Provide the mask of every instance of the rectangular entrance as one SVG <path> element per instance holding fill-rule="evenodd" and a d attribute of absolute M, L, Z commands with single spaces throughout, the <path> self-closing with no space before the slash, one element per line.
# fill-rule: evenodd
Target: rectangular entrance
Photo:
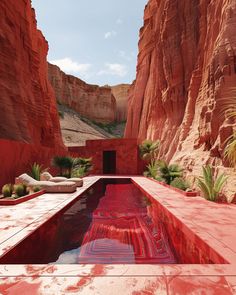
<path fill-rule="evenodd" d="M 103 174 L 116 174 L 116 151 L 104 151 L 103 154 Z"/>

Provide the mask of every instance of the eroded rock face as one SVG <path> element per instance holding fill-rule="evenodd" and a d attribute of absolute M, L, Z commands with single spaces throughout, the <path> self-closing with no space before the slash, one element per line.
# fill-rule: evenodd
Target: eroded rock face
<path fill-rule="evenodd" d="M 128 95 L 130 87 L 130 85 L 128 84 L 119 84 L 121 85 L 111 86 L 112 92 L 116 100 L 117 109 L 116 112 L 116 120 L 119 122 L 126 121 L 127 117 L 128 99 Z"/>
<path fill-rule="evenodd" d="M 17 1 L 11 0 L 1 0 L 0 5 L 0 89 L 1 97 L 0 120 L 0 138 L 14 140 L 48 147 L 63 146 L 55 98 L 53 91 L 47 77 L 47 63 L 46 58 L 48 50 L 48 44 L 41 32 L 37 28 L 34 10 L 31 9 L 31 0 L 21 0 Z"/>
<path fill-rule="evenodd" d="M 61 71 L 59 67 L 48 63 L 48 66 L 49 79 L 55 91 L 56 97 L 58 102 L 66 105 L 77 111 L 80 115 L 85 117 L 93 121 L 104 123 L 110 123 L 115 121 L 116 117 L 116 101 L 111 91 L 110 87 L 100 87 L 96 85 L 92 85 L 88 84 L 76 77 L 68 75 Z"/>
<path fill-rule="evenodd" d="M 126 137 L 137 137 L 141 140 L 146 138 L 155 139 L 160 139 L 162 144 L 160 154 L 168 160 L 179 162 L 185 166 L 191 174 L 199 175 L 202 165 L 208 163 L 221 167 L 223 171 L 227 165 L 223 160 L 223 154 L 225 141 L 235 127 L 235 122 L 226 119 L 222 111 L 222 99 L 236 97 L 236 4 L 235 0 L 199 0 L 185 1 L 163 0 L 149 0 L 145 10 L 144 25 L 140 32 L 139 51 L 136 80 L 130 92 Z"/>
<path fill-rule="evenodd" d="M 24 172 L 28 172 L 34 161 L 43 164 L 47 167 L 50 165 L 50 160 L 55 154 L 65 152 L 66 148 L 63 146 L 55 96 L 52 88 L 48 80 L 47 71 L 47 63 L 46 58 L 48 50 L 48 44 L 41 32 L 37 28 L 34 10 L 31 9 L 31 0 L 0 0 L 0 93 L 1 97 L 0 118 L 0 158 L 1 166 L 0 187 L 7 182 L 14 181 L 14 177 Z"/>

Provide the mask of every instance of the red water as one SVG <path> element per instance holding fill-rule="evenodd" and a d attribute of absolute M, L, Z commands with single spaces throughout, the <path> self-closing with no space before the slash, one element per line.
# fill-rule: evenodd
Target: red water
<path fill-rule="evenodd" d="M 176 263 L 174 256 L 170 248 L 164 228 L 161 223 L 154 225 L 148 211 L 147 201 L 140 191 L 132 184 L 111 184 L 106 186 L 106 190 L 105 194 L 100 200 L 97 208 L 92 215 L 92 221 L 88 230 L 84 237 L 80 250 L 77 257 L 77 263 L 154 263 L 158 264 L 165 263 Z"/>
<path fill-rule="evenodd" d="M 152 202 L 146 197 L 142 193 L 129 179 L 101 179 L 71 204 L 40 227 L 19 244 L 0 259 L 0 263 L 7 264 L 45 264 L 50 263 L 77 264 L 79 263 L 86 264 L 139 263 L 147 263 L 162 264 L 176 263 L 176 261 L 168 241 L 165 229 L 161 222 L 153 221 L 157 217 L 153 218 Z"/>

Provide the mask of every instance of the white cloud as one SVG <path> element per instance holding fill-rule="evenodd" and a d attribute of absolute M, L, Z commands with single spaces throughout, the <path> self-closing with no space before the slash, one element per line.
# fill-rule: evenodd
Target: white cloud
<path fill-rule="evenodd" d="M 119 17 L 116 21 L 117 24 L 119 25 L 123 24 L 123 20 L 120 18 Z"/>
<path fill-rule="evenodd" d="M 87 63 L 79 63 L 75 61 L 74 61 L 70 58 L 66 57 L 62 59 L 54 60 L 53 60 L 49 62 L 60 67 L 61 70 L 67 73 L 77 73 L 82 76 L 87 77 L 89 76 L 89 70 L 90 70 L 92 65 Z"/>
<path fill-rule="evenodd" d="M 116 63 L 112 64 L 111 63 L 107 63 L 103 66 L 105 67 L 96 74 L 99 75 L 110 75 L 123 77 L 127 75 L 128 72 L 127 67 L 126 65 Z"/>
<path fill-rule="evenodd" d="M 115 37 L 117 34 L 117 32 L 115 31 L 108 31 L 110 32 L 106 32 L 104 36 L 105 39 L 112 38 L 110 37 Z"/>

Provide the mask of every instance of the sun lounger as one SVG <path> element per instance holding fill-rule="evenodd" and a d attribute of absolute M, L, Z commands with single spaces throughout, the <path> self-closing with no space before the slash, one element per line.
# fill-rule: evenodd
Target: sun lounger
<path fill-rule="evenodd" d="M 58 177 L 54 177 L 48 172 L 43 172 L 40 177 L 42 181 L 50 181 L 56 183 L 60 182 L 69 181 L 75 182 L 77 187 L 79 187 L 83 186 L 83 179 L 79 178 L 74 178 Z"/>
<path fill-rule="evenodd" d="M 16 180 L 17 183 L 21 183 L 26 185 L 30 187 L 39 186 L 43 189 L 48 193 L 71 193 L 76 191 L 76 187 L 77 187 L 76 183 L 71 181 L 65 181 L 56 183 L 51 181 L 37 181 L 27 174 L 21 174 Z"/>

